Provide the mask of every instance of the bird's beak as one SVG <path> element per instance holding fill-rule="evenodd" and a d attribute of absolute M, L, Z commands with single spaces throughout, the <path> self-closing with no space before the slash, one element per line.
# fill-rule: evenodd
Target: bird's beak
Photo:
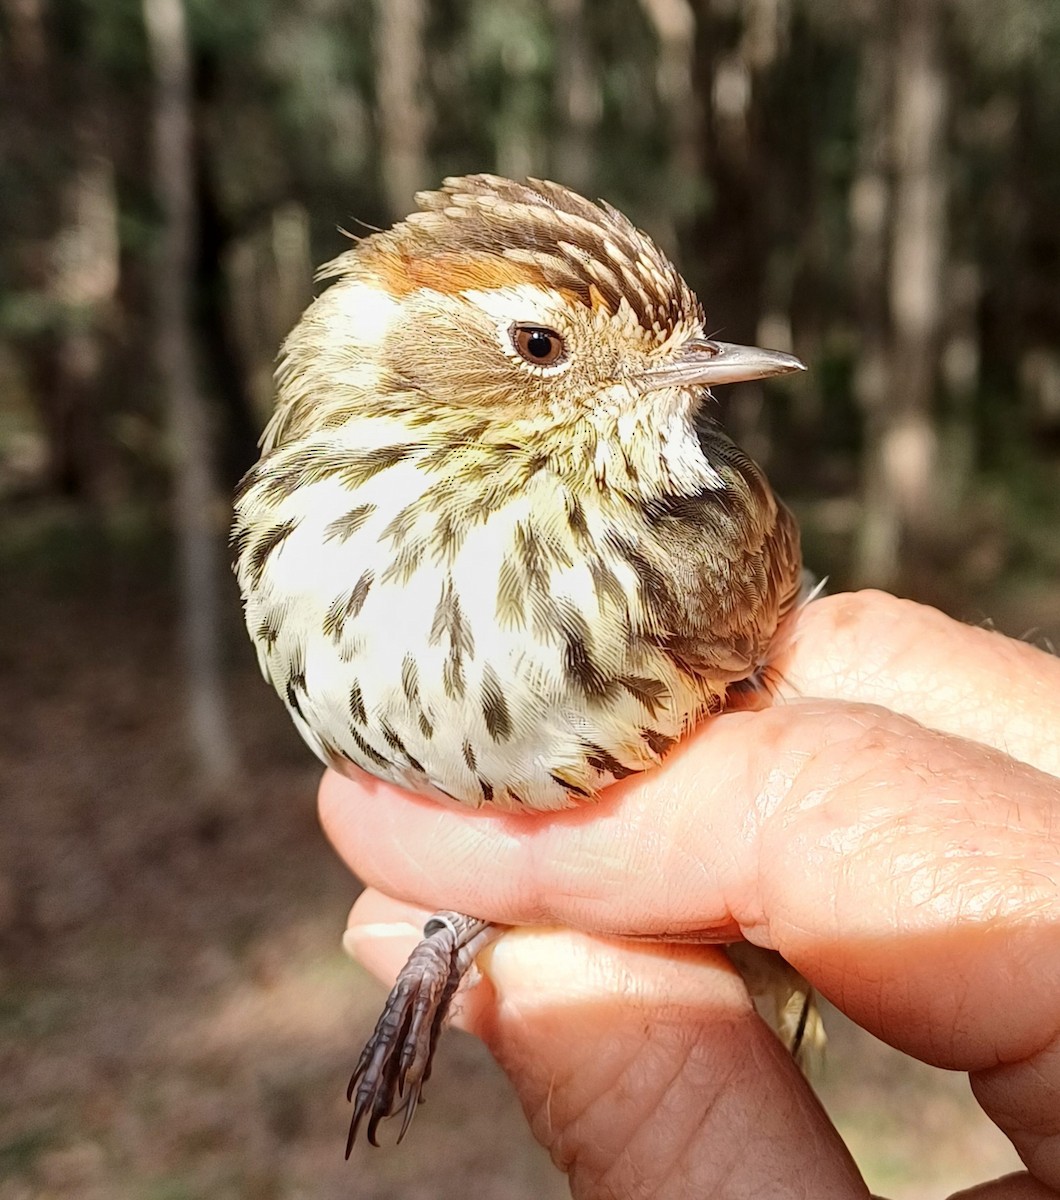
<path fill-rule="evenodd" d="M 795 356 L 779 351 L 738 345 L 702 338 L 692 338 L 683 345 L 677 355 L 665 362 L 649 367 L 641 377 L 650 389 L 676 386 L 708 386 L 754 380 L 805 370 L 804 364 Z"/>

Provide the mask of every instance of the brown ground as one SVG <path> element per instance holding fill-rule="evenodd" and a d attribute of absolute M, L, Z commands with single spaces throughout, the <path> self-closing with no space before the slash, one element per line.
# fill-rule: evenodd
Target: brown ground
<path fill-rule="evenodd" d="M 564 1180 L 526 1134 L 509 1086 L 479 1046 L 459 1034 L 446 1039 L 427 1102 L 401 1151 L 359 1148 L 349 1164 L 341 1158 L 348 1114 L 343 1095 L 352 1055 L 377 1014 L 381 990 L 342 955 L 338 941 L 355 888 L 316 828 L 313 799 L 317 771 L 233 628 L 231 679 L 247 782 L 241 796 L 209 798 L 192 784 L 182 750 L 169 607 L 161 591 L 131 584 L 129 570 L 82 565 L 4 590 L 0 602 L 0 796 L 0 1200 L 304 1200 L 465 1197 L 508 1200 L 565 1196 Z M 915 1065 L 835 1020 L 821 1092 L 876 1190 L 894 1197 L 929 1197 L 1016 1166 L 1013 1154 L 973 1104 L 965 1080 Z M 1014 616 L 1004 627 L 1018 633 L 1036 623 L 1033 615 Z M 5 583 L 20 576 L 4 563 Z"/>

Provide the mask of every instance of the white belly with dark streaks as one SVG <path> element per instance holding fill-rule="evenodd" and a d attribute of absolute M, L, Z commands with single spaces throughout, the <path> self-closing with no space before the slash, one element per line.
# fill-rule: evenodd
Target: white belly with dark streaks
<path fill-rule="evenodd" d="M 650 766 L 722 693 L 682 673 L 661 651 L 628 635 L 638 616 L 625 599 L 636 596 L 637 580 L 628 562 L 607 560 L 620 589 L 600 589 L 584 556 L 573 548 L 561 481 L 543 472 L 518 496 L 468 529 L 453 557 L 434 544 L 405 581 L 387 577 L 397 557 L 394 542 L 384 532 L 394 516 L 421 495 L 431 478 L 408 461 L 389 467 L 352 491 L 335 477 L 301 485 L 275 505 L 270 515 L 276 524 L 293 521 L 293 530 L 264 558 L 257 582 L 251 579 L 245 552 L 238 570 L 246 599 L 246 618 L 263 666 L 307 742 L 324 761 L 341 767 L 343 760 L 416 791 L 442 794 L 468 804 L 549 809 L 564 807 L 622 774 Z M 498 615 L 498 591 L 502 565 L 513 553 L 519 526 L 559 552 L 551 557 L 545 593 L 525 587 L 524 620 Z M 570 638 L 553 624 L 556 612 L 574 614 L 600 687 L 570 672 Z M 357 528 L 344 537 L 328 531 L 336 516 L 369 505 Z M 593 545 L 604 546 L 604 517 L 586 505 L 584 518 Z M 421 512 L 405 540 L 431 536 L 438 515 Z"/>

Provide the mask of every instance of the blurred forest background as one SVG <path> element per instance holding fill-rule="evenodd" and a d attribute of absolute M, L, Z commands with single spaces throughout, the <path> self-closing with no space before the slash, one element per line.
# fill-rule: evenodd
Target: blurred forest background
<path fill-rule="evenodd" d="M 474 1048 L 457 1043 L 404 1153 L 340 1163 L 342 1071 L 380 996 L 343 963 L 335 943 L 352 887 L 312 826 L 313 765 L 255 671 L 224 554 L 228 493 L 255 456 L 278 344 L 313 293 L 312 268 L 344 247 L 335 226 L 385 225 L 409 211 L 415 190 L 468 170 L 551 177 L 621 207 L 672 253 L 725 338 L 796 351 L 811 368 L 797 380 L 722 389 L 725 420 L 801 516 L 809 563 L 835 587 L 882 585 L 1050 646 L 1060 632 L 1060 11 L 1058 0 L 290 0 L 0 0 L 0 670 L 10 677 L 0 721 L 0 948 L 0 1197 L 310 1197 L 421 1195 L 560 1196 L 563 1184 L 528 1143 L 503 1085 Z M 1010 1163 L 956 1080 L 914 1070 L 841 1031 L 825 1095 L 878 1190 L 913 1198 Z"/>

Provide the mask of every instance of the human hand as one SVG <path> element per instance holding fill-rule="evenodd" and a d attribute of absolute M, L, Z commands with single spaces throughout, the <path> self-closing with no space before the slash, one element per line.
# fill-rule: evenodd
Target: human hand
<path fill-rule="evenodd" d="M 348 942 L 366 964 L 390 981 L 417 939 L 426 912 L 443 906 L 516 926 L 479 959 L 485 981 L 467 993 L 459 1022 L 486 1041 L 518 1089 L 533 1130 L 569 1175 L 574 1196 L 854 1197 L 868 1194 L 840 1140 L 789 1057 L 754 1014 L 742 982 L 717 946 L 620 938 L 747 940 L 779 951 L 824 995 L 873 1034 L 925 1062 L 969 1072 L 978 1101 L 1020 1152 L 1029 1172 L 984 1185 L 969 1195 L 991 1200 L 1060 1194 L 1060 661 L 1021 643 L 951 621 L 933 610 L 874 593 L 827 597 L 802 610 L 792 644 L 778 662 L 777 706 L 719 716 L 690 737 L 657 770 L 610 787 L 599 803 L 566 813 L 528 818 L 447 810 L 369 778 L 353 782 L 328 773 L 320 790 L 323 825 L 344 858 L 369 886 L 352 913 Z"/>

